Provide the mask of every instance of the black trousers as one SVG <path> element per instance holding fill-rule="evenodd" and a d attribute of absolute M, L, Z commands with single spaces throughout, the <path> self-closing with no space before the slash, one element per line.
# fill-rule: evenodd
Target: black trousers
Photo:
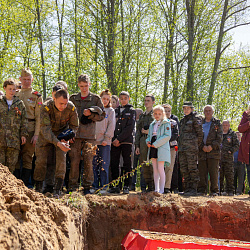
<path fill-rule="evenodd" d="M 122 175 L 128 172 L 131 172 L 131 158 L 132 148 L 132 144 L 121 144 L 119 147 L 111 146 L 111 176 L 113 181 L 119 177 L 119 168 L 120 156 L 122 153 L 123 161 L 123 166 L 122 168 L 124 173 L 121 173 L 121 176 Z M 124 181 L 124 186 L 129 187 L 130 181 L 130 174 L 127 179 L 126 177 Z"/>

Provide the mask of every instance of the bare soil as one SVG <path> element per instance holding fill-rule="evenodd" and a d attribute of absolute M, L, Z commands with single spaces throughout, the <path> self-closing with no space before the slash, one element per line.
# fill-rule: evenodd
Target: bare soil
<path fill-rule="evenodd" d="M 27 188 L 25 186 L 21 180 L 17 180 L 9 171 L 7 167 L 0 165 L 0 249 L 54 249 L 84 249 L 84 243 L 85 225 L 87 214 L 71 207 L 68 207 L 60 203 L 54 199 L 50 199 L 41 194 Z M 86 203 L 84 211 L 88 211 L 88 207 Z"/>
<path fill-rule="evenodd" d="M 15 178 L 6 167 L 0 165 L 0 249 L 69 249 L 110 250 L 121 249 L 121 241 L 131 229 L 145 230 L 166 233 L 224 239 L 250 241 L 250 200 L 248 195 L 229 197 L 200 197 L 186 198 L 173 194 L 160 194 L 153 192 L 146 194 L 132 192 L 128 195 L 90 195 L 82 196 L 80 192 L 64 195 L 59 199 L 49 198 L 25 187 L 22 181 Z"/>
<path fill-rule="evenodd" d="M 237 196 L 233 197 L 199 197 L 185 198 L 175 194 L 159 194 L 154 192 L 146 194 L 132 193 L 128 195 L 99 196 L 87 195 L 86 197 L 89 203 L 90 211 L 90 215 L 88 219 L 87 240 L 89 249 L 120 249 L 120 243 L 130 229 L 136 229 L 167 233 L 175 233 L 175 234 L 196 236 L 221 239 L 230 239 L 235 240 L 250 241 L 250 200 L 248 195 Z"/>

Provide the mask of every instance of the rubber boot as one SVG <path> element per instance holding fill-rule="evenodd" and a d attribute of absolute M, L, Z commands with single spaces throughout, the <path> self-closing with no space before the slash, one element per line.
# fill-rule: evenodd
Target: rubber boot
<path fill-rule="evenodd" d="M 20 169 L 15 169 L 13 173 L 13 174 L 17 179 L 21 179 Z"/>
<path fill-rule="evenodd" d="M 54 195 L 60 195 L 61 193 L 61 191 L 63 183 L 64 180 L 60 178 L 56 178 L 55 180 Z"/>
<path fill-rule="evenodd" d="M 37 192 L 42 193 L 43 185 L 43 181 L 35 181 L 35 189 Z"/>
<path fill-rule="evenodd" d="M 21 178 L 25 185 L 26 186 L 28 187 L 29 183 L 30 175 L 31 177 L 31 171 L 33 170 L 24 168 L 22 170 L 22 177 Z"/>

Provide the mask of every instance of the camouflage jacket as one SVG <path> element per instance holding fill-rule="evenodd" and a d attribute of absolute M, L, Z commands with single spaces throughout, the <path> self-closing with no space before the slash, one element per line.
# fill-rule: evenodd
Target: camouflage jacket
<path fill-rule="evenodd" d="M 153 117 L 153 113 L 151 110 L 148 114 L 145 112 L 142 113 L 139 117 L 139 119 L 137 123 L 136 124 L 136 130 L 135 143 L 135 147 L 138 148 L 140 147 L 140 141 L 141 137 L 145 137 L 144 138 L 146 142 L 147 136 L 147 134 L 144 134 L 140 131 L 142 131 L 142 128 L 147 129 L 149 129 L 150 124 L 152 123 L 154 119 Z"/>
<path fill-rule="evenodd" d="M 239 148 L 239 141 L 235 132 L 231 129 L 230 128 L 227 134 L 223 134 L 223 138 L 221 148 L 221 161 L 231 161 L 233 160 L 233 156 L 234 152 L 236 152 Z"/>
<path fill-rule="evenodd" d="M 101 115 L 92 111 L 91 115 L 87 118 L 92 120 L 92 122 L 87 124 L 85 124 L 79 123 L 79 128 L 77 133 L 76 138 L 89 139 L 96 139 L 96 126 L 95 122 L 100 121 L 102 121 L 105 117 L 104 107 L 100 97 L 97 95 L 90 92 L 88 96 L 83 101 L 81 98 L 81 93 L 71 95 L 70 100 L 76 106 L 79 118 L 80 120 L 83 113 L 84 109 L 88 109 L 92 107 L 97 106 L 103 110 L 103 112 Z"/>
<path fill-rule="evenodd" d="M 54 104 L 54 100 L 49 100 L 43 104 L 41 108 L 40 116 L 41 126 L 38 141 L 39 146 L 44 146 L 48 144 L 49 143 L 53 144 L 56 146 L 59 141 L 57 137 L 61 132 L 68 128 L 72 129 L 76 134 L 79 124 L 78 117 L 76 109 L 73 103 L 69 101 L 66 108 L 62 111 L 60 111 L 56 108 Z"/>
<path fill-rule="evenodd" d="M 206 160 L 207 158 L 220 159 L 220 147 L 222 140 L 222 126 L 220 120 L 213 117 L 211 121 L 211 124 L 209 132 L 207 137 L 206 144 L 204 144 L 203 139 L 199 149 L 199 160 Z M 204 146 L 208 146 L 211 145 L 212 147 L 212 151 L 208 153 L 202 150 Z M 205 122 L 205 118 L 202 119 L 202 124 L 206 123 Z"/>
<path fill-rule="evenodd" d="M 0 98 L 0 139 L 1 137 L 0 143 L 0 147 L 11 147 L 20 150 L 21 138 L 23 136 L 27 138 L 28 136 L 27 126 L 26 111 L 23 101 L 21 101 L 18 97 L 14 97 L 12 105 L 11 105 L 9 110 L 8 111 L 8 106 L 5 95 Z"/>
<path fill-rule="evenodd" d="M 178 145 L 178 151 L 189 151 L 193 152 L 198 151 L 203 139 L 203 131 L 201 118 L 196 115 L 197 114 L 192 112 L 188 115 L 183 117 L 180 122 L 179 134 Z"/>

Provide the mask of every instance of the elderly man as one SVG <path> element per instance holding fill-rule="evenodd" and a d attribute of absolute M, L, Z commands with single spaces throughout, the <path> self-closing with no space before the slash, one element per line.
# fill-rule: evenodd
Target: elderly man
<path fill-rule="evenodd" d="M 213 115 L 214 111 L 213 107 L 210 105 L 206 105 L 203 110 L 205 116 L 202 120 L 203 133 L 203 140 L 201 145 L 199 149 L 198 162 L 198 167 L 199 171 L 200 179 L 198 186 L 198 193 L 201 195 L 207 195 L 208 174 L 209 172 L 211 185 L 210 186 L 210 195 L 217 196 L 219 191 L 218 186 L 218 177 L 220 154 L 220 147 L 222 140 L 222 128 L 220 120 L 216 119 Z"/>

